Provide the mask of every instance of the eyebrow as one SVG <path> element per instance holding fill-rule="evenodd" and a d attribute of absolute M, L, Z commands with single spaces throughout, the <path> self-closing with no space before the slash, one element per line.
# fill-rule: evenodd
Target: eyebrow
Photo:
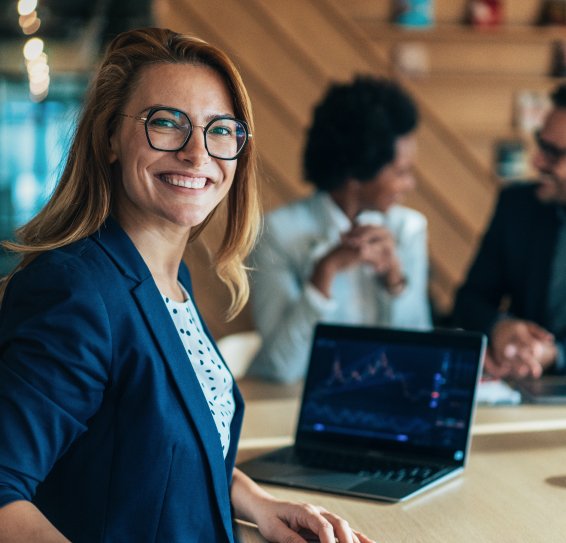
<path fill-rule="evenodd" d="M 145 108 L 139 112 L 140 115 L 148 112 L 153 109 L 158 109 L 162 108 L 171 109 L 175 110 L 180 111 L 188 115 L 192 122 L 192 118 L 184 111 L 174 107 L 162 104 L 154 104 Z M 207 122 L 220 117 L 226 117 L 235 118 L 234 114 L 226 112 L 224 113 L 218 112 L 205 117 L 205 121 Z"/>

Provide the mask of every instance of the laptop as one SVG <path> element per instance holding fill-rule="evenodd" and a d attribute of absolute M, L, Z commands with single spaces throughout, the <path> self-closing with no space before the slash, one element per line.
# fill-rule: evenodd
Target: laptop
<path fill-rule="evenodd" d="M 344 326 L 319 324 L 315 330 L 294 444 L 242 463 L 237 466 L 253 479 L 260 482 L 394 502 L 408 499 L 462 473 L 467 462 L 470 447 L 475 395 L 486 346 L 486 337 L 479 333 L 455 331 L 420 332 L 385 328 Z"/>
<path fill-rule="evenodd" d="M 544 376 L 538 379 L 529 379 L 514 381 L 508 381 L 512 388 L 519 392 L 523 403 L 539 404 L 544 405 L 562 405 L 566 404 L 566 376 Z"/>

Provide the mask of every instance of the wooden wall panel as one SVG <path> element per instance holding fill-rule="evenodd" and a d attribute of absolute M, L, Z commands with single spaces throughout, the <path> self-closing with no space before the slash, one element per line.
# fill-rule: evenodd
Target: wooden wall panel
<path fill-rule="evenodd" d="M 310 193 L 313 188 L 302 179 L 301 157 L 306 127 L 310 124 L 312 107 L 320 98 L 331 81 L 349 79 L 355 73 L 389 74 L 391 69 L 388 60 L 358 25 L 343 12 L 343 6 L 332 0 L 287 0 L 281 3 L 270 0 L 159 0 L 155 7 L 159 24 L 184 32 L 192 32 L 226 51 L 239 67 L 254 105 L 256 124 L 254 136 L 260 152 L 261 194 L 264 208 L 268 209 Z M 431 289 L 443 309 L 448 309 L 457 283 L 462 279 L 478 234 L 483 227 L 496 189 L 490 182 L 487 171 L 463 143 L 457 133 L 439 119 L 427 99 L 414 83 L 404 81 L 418 102 L 422 113 L 423 127 L 419 135 L 421 150 L 418 161 L 419 187 L 409 198 L 408 203 L 423 212 L 429 219 L 433 272 Z M 228 307 L 228 291 L 211 272 L 210 256 L 222 236 L 222 219 L 220 213 L 199 239 L 187 249 L 186 259 L 193 274 L 197 302 L 215 337 L 219 338 L 231 332 L 248 329 L 253 326 L 248 308 L 234 322 L 226 324 L 219 317 Z"/>

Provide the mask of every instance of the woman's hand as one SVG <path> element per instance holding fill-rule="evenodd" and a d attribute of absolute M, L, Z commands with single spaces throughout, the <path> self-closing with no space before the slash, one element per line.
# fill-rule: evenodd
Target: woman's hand
<path fill-rule="evenodd" d="M 321 507 L 308 504 L 291 502 L 276 499 L 262 489 L 248 477 L 235 467 L 232 480 L 231 498 L 236 518 L 255 523 L 263 537 L 273 543 L 305 543 L 309 539 L 317 538 L 322 543 L 335 543 L 336 539 L 341 543 L 374 543 L 371 539 L 349 527 L 348 523 L 344 520 Z"/>
<path fill-rule="evenodd" d="M 386 288 L 393 294 L 399 294 L 403 289 L 405 280 L 401 270 L 401 266 L 396 253 L 396 242 L 392 234 L 386 227 L 370 225 L 356 225 L 348 232 L 343 235 L 341 243 L 319 261 L 315 266 L 310 283 L 327 297 L 330 297 L 331 286 L 335 276 L 339 272 L 349 268 L 363 264 L 367 264 L 372 266 Z"/>
<path fill-rule="evenodd" d="M 266 501 L 265 505 L 258 513 L 257 525 L 260 532 L 268 541 L 280 543 L 304 543 L 310 539 L 319 539 L 321 543 L 335 543 L 336 539 L 341 543 L 374 543 L 369 538 L 351 528 L 346 521 L 328 511 L 322 507 L 308 504 L 289 502 L 272 499 Z"/>

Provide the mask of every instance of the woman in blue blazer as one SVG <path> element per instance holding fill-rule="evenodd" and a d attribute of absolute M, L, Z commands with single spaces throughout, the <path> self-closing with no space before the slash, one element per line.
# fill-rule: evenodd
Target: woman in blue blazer
<path fill-rule="evenodd" d="M 233 64 L 221 51 L 200 40 L 161 29 L 139 29 L 116 37 L 89 93 L 61 181 L 45 209 L 19 231 L 23 244 L 10 246 L 24 255 L 21 263 L 3 284 L 0 320 L 0 540 L 4 542 L 233 542 L 232 516 L 257 523 L 264 536 L 273 541 L 300 542 L 301 527 L 315 531 L 323 542 L 368 543 L 368 538 L 350 529 L 343 520 L 318 507 L 281 501 L 267 494 L 233 466 L 244 409 L 241 396 L 193 302 L 190 277 L 182 258 L 187 242 L 207 223 L 221 201 L 226 209 L 227 229 L 216 258 L 217 271 L 234 293 L 233 315 L 247 302 L 247 281 L 242 263 L 254 242 L 258 213 L 251 111 L 245 88 Z"/>

